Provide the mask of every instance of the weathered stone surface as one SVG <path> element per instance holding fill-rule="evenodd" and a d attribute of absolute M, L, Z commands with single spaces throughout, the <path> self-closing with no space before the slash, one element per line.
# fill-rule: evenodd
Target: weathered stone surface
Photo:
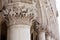
<path fill-rule="evenodd" d="M 14 27 L 15 25 L 29 25 L 29 27 L 26 28 L 30 28 L 29 30 L 30 30 L 29 32 L 31 31 L 31 33 L 33 33 L 34 34 L 33 32 L 36 32 L 36 34 L 35 34 L 36 36 L 33 36 L 33 39 L 36 40 L 34 38 L 36 38 L 36 36 L 38 37 L 37 40 L 45 40 L 46 38 L 47 40 L 57 40 L 60 39 L 58 38 L 59 35 L 58 35 L 58 23 L 57 23 L 57 16 L 58 16 L 57 9 L 56 9 L 55 0 L 2 0 L 2 2 L 3 4 L 2 4 L 3 5 L 3 8 L 2 9 L 3 9 L 3 13 L 8 26 L 10 26 L 10 27 L 8 27 L 9 28 L 11 27 L 11 28 L 13 28 L 13 29 L 17 27 L 18 28 L 17 26 L 16 27 Z M 14 37 L 13 38 L 11 38 L 11 40 L 14 40 Z M 23 26 L 24 29 L 26 26 Z M 17 40 L 20 40 L 17 38 Z M 19 31 L 17 28 L 16 30 L 18 30 Z M 19 26 L 21 28 L 21 26 Z M 15 32 L 14 30 L 13 32 Z M 47 36 L 45 34 L 47 34 Z M 22 30 L 19 30 L 22 31 Z M 23 40 L 23 39 L 20 39 Z M 31 29 L 31 28 L 33 28 Z M 12 31 L 11 32 L 12 33 Z M 13 26 L 13 27 L 12 26 Z M 24 31 L 24 30 L 23 30 Z M 9 33 L 9 32 L 8 32 Z M 30 35 L 30 34 L 29 34 Z M 22 37 L 22 36 L 21 36 Z M 42 38 L 43 37 L 43 38 Z M 16 40 L 16 39 L 15 39 Z M 28 39 L 27 39 L 28 40 Z M 29 39 L 30 40 L 30 39 Z"/>

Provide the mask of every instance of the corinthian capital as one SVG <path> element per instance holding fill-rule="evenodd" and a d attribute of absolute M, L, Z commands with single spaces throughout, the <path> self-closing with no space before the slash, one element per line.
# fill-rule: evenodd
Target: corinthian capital
<path fill-rule="evenodd" d="M 26 24 L 30 25 L 32 22 L 32 20 L 36 18 L 36 13 L 37 15 L 36 8 L 31 4 L 23 3 L 17 2 L 19 3 L 9 3 L 9 4 L 5 6 L 3 11 L 6 18 L 7 19 L 9 19 L 6 21 L 9 21 L 9 25 L 11 25 L 16 24 L 14 25 L 19 24 Z"/>

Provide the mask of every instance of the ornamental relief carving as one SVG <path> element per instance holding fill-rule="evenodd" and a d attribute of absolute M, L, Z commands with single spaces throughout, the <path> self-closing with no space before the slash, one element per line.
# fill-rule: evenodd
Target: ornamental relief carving
<path fill-rule="evenodd" d="M 26 21 L 27 25 L 29 21 L 32 22 L 32 20 L 36 18 L 37 12 L 36 8 L 32 7 L 34 6 L 29 4 L 29 5 L 24 4 L 26 5 L 10 5 L 6 7 L 5 6 L 5 10 L 4 8 L 3 10 L 5 17 L 8 17 L 7 19 L 9 19 L 9 22 L 15 22 L 14 24 L 17 23 L 22 22 L 20 23 L 25 23 Z M 7 15 L 8 16 L 6 16 L 6 15 Z M 11 23 L 11 24 L 12 24 L 13 23 Z"/>

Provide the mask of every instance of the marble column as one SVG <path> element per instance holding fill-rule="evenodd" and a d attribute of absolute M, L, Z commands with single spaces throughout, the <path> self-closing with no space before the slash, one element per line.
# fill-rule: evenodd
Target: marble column
<path fill-rule="evenodd" d="M 46 39 L 48 40 L 52 40 L 50 35 L 47 35 Z"/>
<path fill-rule="evenodd" d="M 43 31 L 39 33 L 39 40 L 45 40 L 45 32 Z"/>
<path fill-rule="evenodd" d="M 8 27 L 8 31 L 7 34 L 8 32 L 7 39 L 8 40 L 30 40 L 31 39 L 30 36 L 30 26 L 28 25 L 13 25 L 12 27 L 11 25 L 9 29 Z"/>
<path fill-rule="evenodd" d="M 37 14 L 33 12 L 35 11 L 31 9 L 35 9 L 34 8 L 32 4 L 17 2 L 19 3 L 9 3 L 9 6 L 8 4 L 5 8 L 4 6 L 5 10 L 4 8 L 3 11 L 5 15 L 4 14 L 5 18 L 5 19 L 7 23 L 8 29 L 7 28 L 8 33 L 7 31 L 8 36 L 7 34 L 7 40 L 31 40 L 30 36 L 31 38 L 30 33 L 30 31 L 32 23 L 32 22 L 35 18 L 35 14 Z M 18 5 L 17 6 L 17 4 L 18 4 Z"/>
<path fill-rule="evenodd" d="M 52 38 L 50 39 L 54 40 L 56 39 Z"/>
<path fill-rule="evenodd" d="M 37 38 L 38 36 L 37 40 L 45 40 L 45 34 L 46 30 L 45 32 L 45 27 L 43 27 L 36 19 L 34 22 L 35 26 L 34 24 L 34 29 L 37 33 Z"/>
<path fill-rule="evenodd" d="M 46 37 L 46 40 L 52 40 L 51 33 L 46 30 L 46 35 L 45 33 Z"/>

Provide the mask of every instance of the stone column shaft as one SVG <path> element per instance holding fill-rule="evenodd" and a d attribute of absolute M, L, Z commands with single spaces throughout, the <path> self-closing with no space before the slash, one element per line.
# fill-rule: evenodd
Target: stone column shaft
<path fill-rule="evenodd" d="M 48 40 L 52 40 L 51 36 L 49 35 L 47 35 L 46 39 Z"/>
<path fill-rule="evenodd" d="M 39 40 L 45 40 L 45 32 L 43 31 L 41 32 L 40 32 L 38 36 L 39 36 Z"/>
<path fill-rule="evenodd" d="M 8 40 L 30 40 L 31 39 L 30 36 L 30 28 L 29 27 L 31 26 L 25 25 L 15 25 L 11 26 L 9 29 L 8 27 L 8 31 L 7 34 L 8 32 L 7 39 Z"/>

